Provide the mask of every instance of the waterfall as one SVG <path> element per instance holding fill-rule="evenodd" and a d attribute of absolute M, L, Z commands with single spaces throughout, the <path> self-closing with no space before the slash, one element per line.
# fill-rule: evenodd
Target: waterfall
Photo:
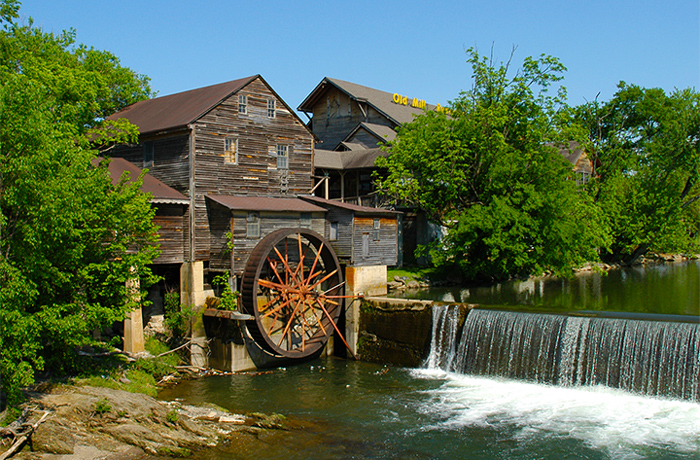
<path fill-rule="evenodd" d="M 594 317 L 583 317 L 475 309 L 468 314 L 460 332 L 457 328 L 456 309 L 446 306 L 434 309 L 432 347 L 426 365 L 452 372 L 513 378 L 566 386 L 583 385 L 604 385 L 643 394 L 700 400 L 700 325 L 689 323 Z"/>

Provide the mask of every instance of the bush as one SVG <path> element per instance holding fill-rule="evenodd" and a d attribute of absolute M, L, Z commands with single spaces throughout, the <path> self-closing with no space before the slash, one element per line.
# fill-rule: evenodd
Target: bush
<path fill-rule="evenodd" d="M 189 335 L 191 318 L 196 314 L 191 305 L 180 305 L 180 296 L 175 290 L 169 290 L 164 297 L 165 324 L 171 332 L 174 338 L 180 338 Z"/>

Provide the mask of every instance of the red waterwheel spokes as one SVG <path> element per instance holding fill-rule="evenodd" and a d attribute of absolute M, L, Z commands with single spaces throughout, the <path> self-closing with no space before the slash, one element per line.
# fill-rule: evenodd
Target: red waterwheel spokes
<path fill-rule="evenodd" d="M 272 353 L 290 358 L 302 358 L 313 355 L 323 347 L 334 330 L 338 332 L 343 342 L 348 346 L 337 326 L 338 317 L 343 310 L 344 286 L 340 265 L 334 251 L 321 236 L 311 230 L 301 229 L 282 229 L 269 234 L 253 250 L 247 264 L 242 283 L 243 310 L 256 318 L 249 328 L 251 334 L 260 346 Z"/>

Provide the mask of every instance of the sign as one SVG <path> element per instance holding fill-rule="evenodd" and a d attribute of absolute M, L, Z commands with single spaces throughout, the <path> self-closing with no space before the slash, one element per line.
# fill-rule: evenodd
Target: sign
<path fill-rule="evenodd" d="M 411 98 L 411 102 L 409 105 L 409 99 L 407 96 L 394 93 L 392 97 L 392 102 L 400 105 L 409 106 L 421 109 L 426 109 L 427 105 L 425 100 L 421 100 L 416 98 Z M 438 112 L 444 113 L 451 114 L 451 109 L 442 106 L 438 103 L 435 109 Z"/>

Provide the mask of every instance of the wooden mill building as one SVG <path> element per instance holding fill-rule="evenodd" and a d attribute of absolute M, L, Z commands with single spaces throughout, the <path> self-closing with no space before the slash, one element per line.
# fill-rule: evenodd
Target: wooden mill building
<path fill-rule="evenodd" d="M 236 285 L 251 251 L 264 236 L 279 228 L 309 228 L 328 238 L 331 227 L 326 218 L 330 208 L 299 198 L 311 194 L 314 186 L 314 162 L 316 137 L 308 127 L 259 74 L 250 77 L 138 102 L 111 116 L 110 120 L 127 119 L 140 128 L 139 144 L 114 146 L 109 152 L 111 157 L 120 158 L 148 171 L 150 175 L 180 194 L 179 208 L 162 209 L 183 222 L 179 237 L 171 234 L 172 225 L 163 225 L 160 243 L 164 255 L 156 263 L 153 271 L 166 277 L 166 283 L 181 286 L 184 300 L 194 305 L 202 305 L 214 276 L 229 270 Z M 391 266 L 396 261 L 394 245 L 385 260 L 374 259 Z M 385 241 L 395 243 L 396 236 Z"/>

